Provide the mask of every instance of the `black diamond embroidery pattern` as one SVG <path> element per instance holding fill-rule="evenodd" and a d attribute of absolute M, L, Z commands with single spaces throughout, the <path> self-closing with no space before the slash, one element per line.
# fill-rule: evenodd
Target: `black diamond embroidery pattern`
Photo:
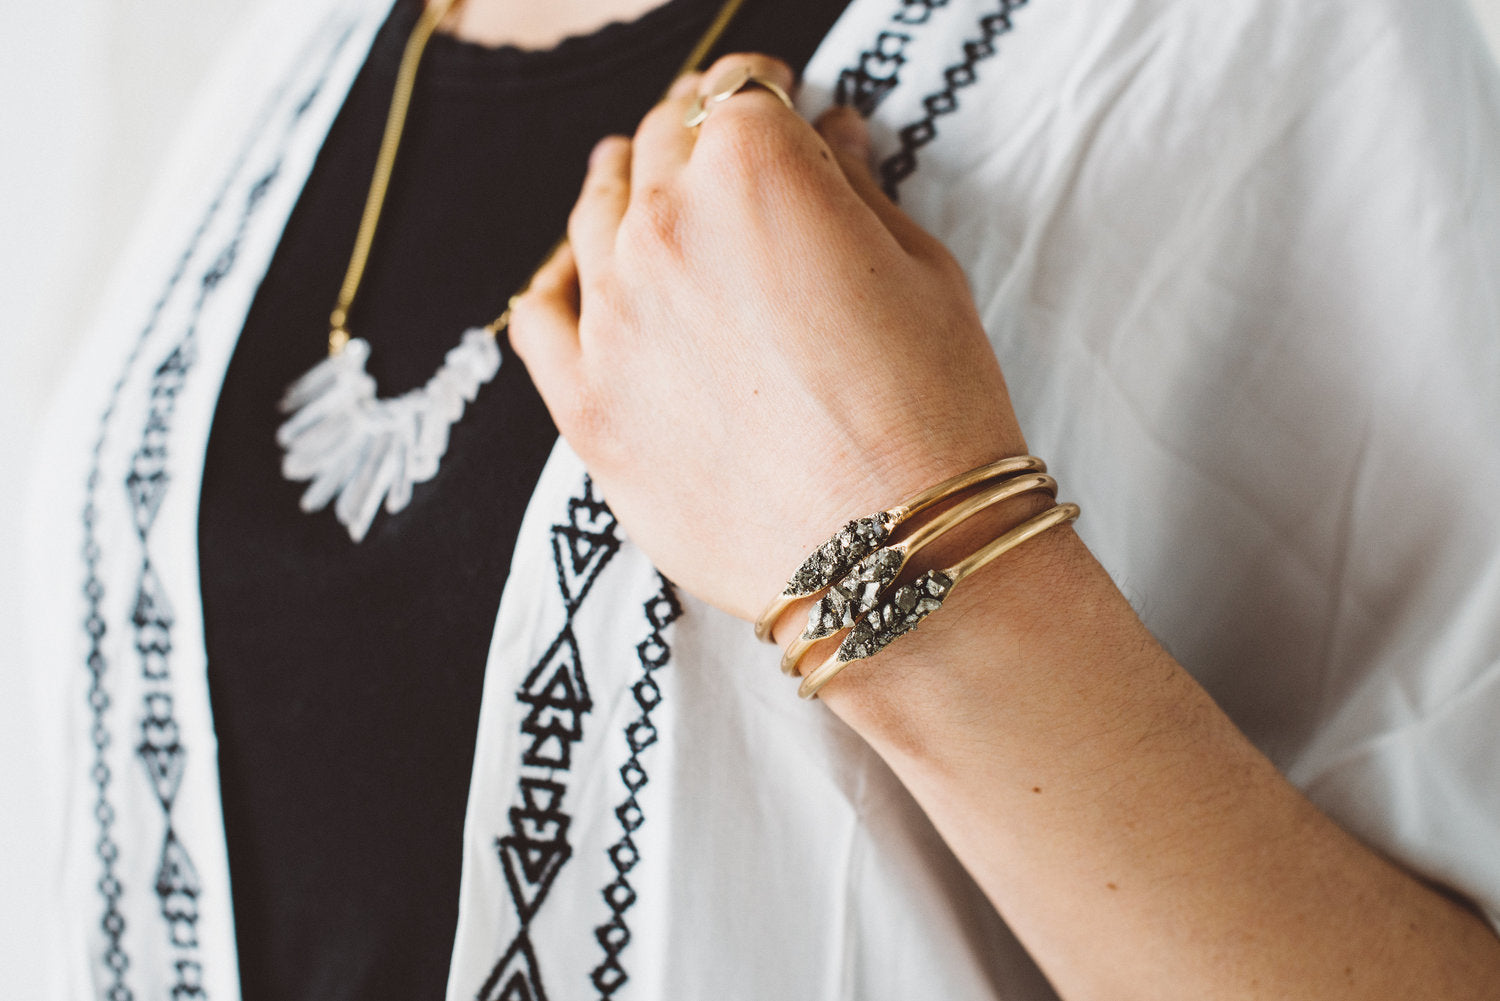
<path fill-rule="evenodd" d="M 197 931 L 201 883 L 188 851 L 171 822 L 188 759 L 174 713 L 170 667 L 173 619 L 170 603 L 150 557 L 150 534 L 171 481 L 168 448 L 175 405 L 192 367 L 198 319 L 210 295 L 232 271 L 243 236 L 279 172 L 279 163 L 353 29 L 345 24 L 333 38 L 322 32 L 309 45 L 328 48 L 315 82 L 287 112 L 291 79 L 276 87 L 165 280 L 104 404 L 84 486 L 83 557 L 88 684 L 95 849 L 101 874 L 96 887 L 102 899 L 103 966 L 108 978 L 99 985 L 105 1001 L 135 1001 L 127 976 L 131 963 L 124 944 L 126 920 L 120 905 L 126 891 L 117 873 L 122 847 L 116 836 L 113 773 L 106 757 L 114 739 L 108 716 L 112 707 L 104 642 L 108 631 L 102 570 L 104 554 L 98 531 L 102 506 L 112 502 L 100 490 L 106 446 L 118 421 L 121 398 L 169 304 L 183 291 L 191 262 L 198 258 L 210 228 L 220 219 L 234 189 L 243 183 L 249 161 L 279 113 L 287 116 L 273 142 L 272 165 L 249 184 L 228 240 L 201 274 L 181 338 L 150 376 L 146 417 L 123 484 L 127 510 L 140 544 L 140 562 L 130 620 L 145 691 L 137 753 L 166 824 L 153 883 L 171 954 L 171 1001 L 195 1001 L 206 997 Z M 293 73 L 300 73 L 306 61 L 295 59 Z"/>
<path fill-rule="evenodd" d="M 683 612 L 671 583 L 659 575 L 660 590 L 645 602 L 643 609 L 649 633 L 635 648 L 642 673 L 631 689 L 639 713 L 624 729 L 629 755 L 618 771 L 627 795 L 615 810 L 622 836 L 606 851 L 616 876 L 601 891 L 611 917 L 595 929 L 595 937 L 605 955 L 603 961 L 592 971 L 591 980 L 602 1001 L 608 1001 L 629 979 L 621 958 L 632 936 L 625 916 L 636 900 L 636 893 L 627 876 L 641 858 L 632 836 L 646 820 L 637 795 L 650 779 L 640 755 L 657 739 L 651 715 L 663 698 L 653 674 L 667 665 L 672 652 L 666 641 L 666 630 Z"/>

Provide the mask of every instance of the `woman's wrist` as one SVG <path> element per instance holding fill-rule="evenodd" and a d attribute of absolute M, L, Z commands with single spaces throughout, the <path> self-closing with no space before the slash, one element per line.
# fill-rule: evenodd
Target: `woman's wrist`
<path fill-rule="evenodd" d="M 1070 527 L 1062 526 L 1030 539 L 965 581 L 919 628 L 898 639 L 872 658 L 852 664 L 819 693 L 830 708 L 879 749 L 926 757 L 949 751 L 925 746 L 931 734 L 952 734 L 954 723 L 987 706 L 985 716 L 1001 710 L 996 701 L 1034 702 L 1062 679 L 1043 665 L 1116 657 L 1106 631 L 1138 650 L 1154 642 L 1096 561 Z M 946 566 L 1053 504 L 1044 494 L 1018 497 L 976 516 L 923 551 L 923 568 Z M 803 605 L 779 621 L 774 637 L 784 646 L 801 628 L 806 616 Z M 838 640 L 832 639 L 803 657 L 803 672 L 817 665 Z"/>
<path fill-rule="evenodd" d="M 1500 959 L 1492 931 L 1479 919 L 1363 847 L 1320 813 L 1289 784 L 1151 635 L 1075 533 L 1063 527 L 1009 553 L 917 630 L 829 684 L 821 698 L 884 757 L 1065 998 L 1238 996 L 1258 980 L 1261 996 L 1320 999 L 1368 996 L 1368 984 L 1391 982 L 1391 996 L 1459 996 L 1456 990 L 1489 981 Z"/>

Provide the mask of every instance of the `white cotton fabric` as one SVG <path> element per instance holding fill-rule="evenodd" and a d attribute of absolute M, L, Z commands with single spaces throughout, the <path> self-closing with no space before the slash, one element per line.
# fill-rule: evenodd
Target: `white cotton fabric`
<path fill-rule="evenodd" d="M 855 0 L 810 64 L 800 106 L 815 114 L 842 85 L 871 100 L 877 149 L 906 209 L 945 240 L 964 264 L 1029 440 L 1085 512 L 1078 528 L 1148 624 L 1244 730 L 1320 807 L 1380 852 L 1500 916 L 1500 518 L 1500 86 L 1474 26 L 1458 1 L 1034 0 L 1031 5 Z M 449 998 L 941 998 L 1040 1001 L 1051 991 L 887 768 L 821 706 L 802 704 L 747 627 L 679 594 L 679 605 L 589 491 L 581 463 L 559 443 L 523 523 L 487 666 Z M 192 125 L 49 426 L 31 520 L 26 668 L 39 684 L 46 737 L 36 756 L 55 790 L 45 865 L 54 878 L 54 999 L 237 995 L 234 938 L 197 595 L 196 510 L 202 461 L 219 384 L 249 303 L 320 143 L 386 11 L 380 0 L 281 2 L 228 58 Z M 146 566 L 170 614 L 169 678 L 145 677 L 138 595 Z M 165 809 L 135 748 L 172 737 L 182 785 Z M 161 506 L 143 536 L 126 489 L 131 471 L 162 471 Z M 167 873 L 173 893 L 157 895 L 168 828 L 192 864 Z M 91 705 L 90 592 L 103 625 Z M 609 852 L 629 833 L 628 895 Z M 172 734 L 142 727 L 170 694 Z M 566 688 L 586 680 L 588 712 Z M 106 933 L 110 899 L 124 922 Z M 508 880 L 502 839 L 516 847 Z"/>

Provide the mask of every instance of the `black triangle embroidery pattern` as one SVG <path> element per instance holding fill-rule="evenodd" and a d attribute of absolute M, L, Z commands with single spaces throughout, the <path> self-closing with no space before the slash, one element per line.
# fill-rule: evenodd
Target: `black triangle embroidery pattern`
<path fill-rule="evenodd" d="M 558 586 L 570 615 L 584 599 L 603 568 L 618 550 L 620 543 L 613 514 L 604 502 L 594 497 L 591 481 L 587 480 L 582 494 L 568 502 L 568 522 L 552 526 L 552 545 Z"/>
<path fill-rule="evenodd" d="M 559 809 L 565 787 L 554 781 L 531 778 L 522 780 L 522 806 L 510 809 L 511 833 L 498 839 L 501 860 L 514 905 L 523 925 L 528 924 L 572 850 L 566 838 L 570 818 Z"/>
<path fill-rule="evenodd" d="M 517 694 L 518 701 L 531 707 L 521 725 L 521 732 L 535 739 L 523 758 L 529 764 L 539 760 L 539 744 L 551 738 L 560 738 L 569 744 L 582 738 L 582 717 L 593 708 L 586 681 L 582 673 L 576 641 L 570 630 L 559 635 L 542 659 L 525 680 Z M 554 764 L 549 767 L 567 768 L 567 764 Z"/>
<path fill-rule="evenodd" d="M 135 646 L 140 658 L 142 675 L 153 681 L 165 681 L 169 674 L 169 660 L 172 649 L 171 635 L 174 619 L 165 591 L 153 566 L 147 556 L 141 567 L 136 598 L 131 618 L 135 629 Z"/>
<path fill-rule="evenodd" d="M 580 492 L 567 501 L 566 520 L 551 527 L 551 546 L 558 593 L 564 612 L 563 623 L 545 651 L 520 684 L 514 697 L 525 710 L 518 727 L 522 738 L 517 802 L 509 811 L 509 829 L 495 839 L 497 855 L 520 927 L 478 993 L 479 1001 L 545 1001 L 546 996 L 528 930 L 574 850 L 566 838 L 571 820 L 563 807 L 574 747 L 584 736 L 584 718 L 593 708 L 584 665 L 573 629 L 574 618 L 601 573 L 622 545 L 614 515 L 594 493 L 591 479 L 585 475 Z"/>
<path fill-rule="evenodd" d="M 126 979 L 134 964 L 125 947 L 127 922 L 122 906 L 127 892 L 120 873 L 130 867 L 123 857 L 134 846 L 119 834 L 108 750 L 114 743 L 108 721 L 111 699 L 105 641 L 110 625 L 105 616 L 104 545 L 98 532 L 102 513 L 113 494 L 102 490 L 107 445 L 122 423 L 126 387 L 133 381 L 170 305 L 191 294 L 181 336 L 150 377 L 144 422 L 123 483 L 126 511 L 140 543 L 142 569 L 131 619 L 146 691 L 141 743 L 136 748 L 160 807 L 166 830 L 154 887 L 167 928 L 173 1001 L 196 1001 L 206 997 L 197 935 L 199 876 L 172 825 L 172 809 L 182 785 L 186 758 L 173 714 L 169 667 L 173 620 L 166 594 L 151 565 L 149 537 L 171 482 L 168 451 L 176 402 L 194 365 L 198 319 L 214 289 L 232 271 L 242 241 L 312 100 L 321 87 L 354 31 L 353 23 L 331 23 L 308 41 L 306 53 L 322 50 L 322 58 L 311 63 L 311 89 L 307 91 L 309 60 L 298 59 L 267 96 L 225 171 L 223 182 L 203 210 L 149 310 L 104 401 L 84 486 L 82 522 L 84 582 L 88 720 L 92 752 L 89 771 L 96 828 L 94 851 L 101 870 L 95 885 L 102 900 L 102 916 L 90 923 L 102 933 L 94 959 L 106 978 L 98 984 L 100 995 L 115 1001 L 135 1001 L 137 995 Z M 228 219 L 229 235 L 196 284 L 186 280 L 191 269 L 202 260 L 210 232 Z M 252 156 L 270 161 L 270 169 L 252 173 Z M 236 191 L 245 192 L 237 215 L 227 210 Z"/>
<path fill-rule="evenodd" d="M 181 784 L 186 761 L 186 751 L 180 742 L 178 725 L 173 714 L 173 702 L 170 694 L 157 692 L 146 697 L 146 713 L 141 722 L 141 742 L 137 747 L 137 752 L 145 767 L 159 804 L 164 812 L 170 813 Z"/>
<path fill-rule="evenodd" d="M 529 939 L 524 931 L 518 935 L 478 992 L 477 1001 L 547 1001 L 547 997 L 538 973 L 535 956 Z"/>
<path fill-rule="evenodd" d="M 201 893 L 201 883 L 187 850 L 169 828 L 164 843 L 155 886 L 162 914 L 168 925 L 173 945 L 183 950 L 195 950 L 198 945 L 197 925 L 198 917 L 198 900 Z"/>

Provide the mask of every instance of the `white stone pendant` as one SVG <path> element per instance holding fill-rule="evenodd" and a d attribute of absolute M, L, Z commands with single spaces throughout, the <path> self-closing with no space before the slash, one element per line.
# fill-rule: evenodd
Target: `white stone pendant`
<path fill-rule="evenodd" d="M 319 511 L 333 501 L 335 515 L 356 543 L 364 538 L 381 504 L 393 515 L 409 504 L 414 485 L 432 479 L 447 448 L 451 426 L 458 421 L 480 387 L 490 381 L 501 367 L 501 352 L 493 334 L 484 327 L 469 329 L 426 385 L 394 398 L 378 399 L 375 381 L 365 370 L 371 347 L 362 338 L 349 339 L 342 351 L 320 362 L 289 387 L 279 406 L 289 417 L 277 431 L 277 442 L 286 450 L 281 469 L 289 481 L 311 481 L 299 504 L 305 512 Z"/>

